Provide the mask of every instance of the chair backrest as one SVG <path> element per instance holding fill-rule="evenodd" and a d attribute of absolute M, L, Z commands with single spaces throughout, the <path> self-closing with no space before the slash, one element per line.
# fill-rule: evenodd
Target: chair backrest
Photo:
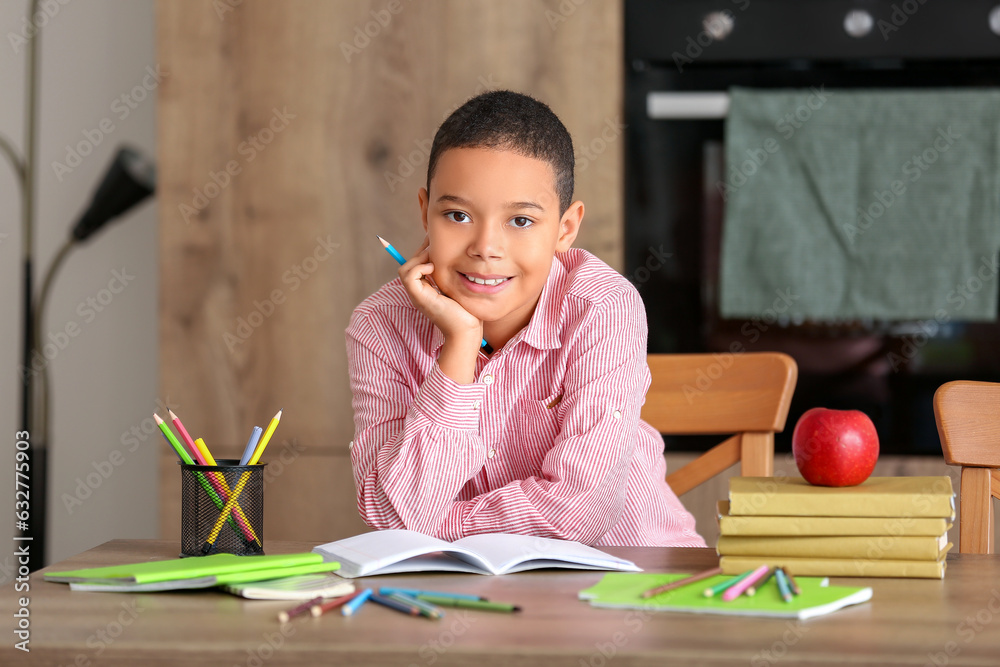
<path fill-rule="evenodd" d="M 740 461 L 743 476 L 769 476 L 773 474 L 774 433 L 783 430 L 797 378 L 797 364 L 788 354 L 767 352 L 734 354 L 650 354 L 647 358 L 651 373 L 651 384 L 641 414 L 642 418 L 663 434 L 678 435 L 733 435 L 667 477 L 667 482 L 679 496 Z"/>
<path fill-rule="evenodd" d="M 965 381 L 953 381 L 940 386 L 934 394 L 934 412 L 945 461 L 950 465 L 961 466 L 960 501 L 959 552 L 964 553 L 993 553 L 994 527 L 993 497 L 1000 498 L 1000 383 Z"/>

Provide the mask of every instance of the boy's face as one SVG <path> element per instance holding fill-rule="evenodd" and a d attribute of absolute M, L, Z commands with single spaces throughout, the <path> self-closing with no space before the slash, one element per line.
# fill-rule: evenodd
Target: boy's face
<path fill-rule="evenodd" d="M 549 273 L 555 253 L 568 251 L 576 237 L 584 211 L 582 202 L 575 202 L 561 216 L 553 169 L 549 163 L 510 151 L 481 148 L 448 149 L 440 155 L 430 185 L 430 192 L 421 187 L 419 195 L 424 227 L 428 235 L 430 260 L 434 266 L 433 277 L 441 291 L 483 322 L 486 339 L 502 344 L 528 323 Z"/>

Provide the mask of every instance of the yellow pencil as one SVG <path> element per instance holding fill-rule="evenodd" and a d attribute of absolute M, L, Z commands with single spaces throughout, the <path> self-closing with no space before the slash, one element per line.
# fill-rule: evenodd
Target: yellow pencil
<path fill-rule="evenodd" d="M 253 465 L 257 464 L 262 455 L 265 448 L 278 425 L 282 414 L 282 410 L 279 410 L 270 422 L 255 451 L 249 462 L 249 465 Z"/>
<path fill-rule="evenodd" d="M 223 508 L 208 538 L 202 548 L 203 553 L 208 553 L 214 545 L 216 539 L 228 515 L 232 510 L 240 493 L 249 479 L 251 472 L 247 471 L 242 474 L 231 494 L 229 500 Z M 271 421 L 248 465 L 253 465 L 257 464 L 269 440 L 276 428 L 280 419 L 283 410 L 279 410 Z"/>
<path fill-rule="evenodd" d="M 208 449 L 206 444 L 202 438 L 198 438 L 194 441 L 196 446 L 204 458 L 207 465 L 216 466 L 217 464 L 212 455 Z"/>

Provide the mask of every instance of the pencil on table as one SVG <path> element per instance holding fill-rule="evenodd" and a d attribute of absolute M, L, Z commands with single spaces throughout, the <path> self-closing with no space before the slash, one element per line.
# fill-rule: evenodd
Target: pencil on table
<path fill-rule="evenodd" d="M 787 603 L 792 602 L 792 595 L 790 586 L 783 570 L 779 566 L 776 571 L 775 577 L 777 581 L 779 592 L 783 600 Z"/>
<path fill-rule="evenodd" d="M 781 567 L 781 569 L 787 579 L 790 586 L 791 590 L 794 595 L 800 595 L 801 591 L 795 579 L 786 567 Z"/>
<path fill-rule="evenodd" d="M 656 595 L 685 586 L 722 573 L 722 567 L 715 567 L 669 583 L 646 591 L 640 597 L 647 599 Z"/>
<path fill-rule="evenodd" d="M 757 581 L 763 577 L 767 572 L 769 568 L 767 565 L 762 565 L 757 568 L 747 577 L 728 588 L 722 593 L 722 600 L 728 602 L 734 600 L 742 594 Z"/>
<path fill-rule="evenodd" d="M 289 610 L 279 612 L 278 616 L 278 620 L 283 623 L 288 622 L 291 618 L 311 610 L 312 607 L 322 601 L 322 596 L 318 596 Z"/>
<path fill-rule="evenodd" d="M 719 583 L 706 589 L 703 594 L 706 597 L 712 597 L 726 590 L 733 585 L 737 584 L 753 574 L 754 570 L 749 570 L 741 574 L 725 581 Z"/>
<path fill-rule="evenodd" d="M 752 596 L 757 592 L 755 591 L 762 589 L 770 580 L 774 575 L 777 568 L 770 567 L 766 575 L 753 585 L 748 588 L 745 592 L 745 595 Z"/>
<path fill-rule="evenodd" d="M 326 602 L 318 604 L 313 604 L 310 609 L 310 612 L 313 617 L 318 617 L 325 613 L 343 605 L 358 596 L 364 591 L 358 590 L 353 592 Z"/>

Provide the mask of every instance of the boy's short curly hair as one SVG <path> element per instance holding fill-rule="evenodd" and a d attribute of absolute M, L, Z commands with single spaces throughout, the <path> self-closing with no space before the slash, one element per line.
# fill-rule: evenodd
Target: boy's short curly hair
<path fill-rule="evenodd" d="M 430 153 L 427 175 L 427 192 L 440 155 L 446 150 L 456 148 L 492 148 L 513 151 L 525 156 L 543 160 L 551 165 L 555 178 L 555 187 L 560 203 L 560 214 L 565 212 L 572 201 L 574 186 L 574 154 L 572 140 L 564 125 L 547 105 L 527 95 L 507 90 L 494 90 L 473 97 L 449 115 L 436 132 Z"/>

